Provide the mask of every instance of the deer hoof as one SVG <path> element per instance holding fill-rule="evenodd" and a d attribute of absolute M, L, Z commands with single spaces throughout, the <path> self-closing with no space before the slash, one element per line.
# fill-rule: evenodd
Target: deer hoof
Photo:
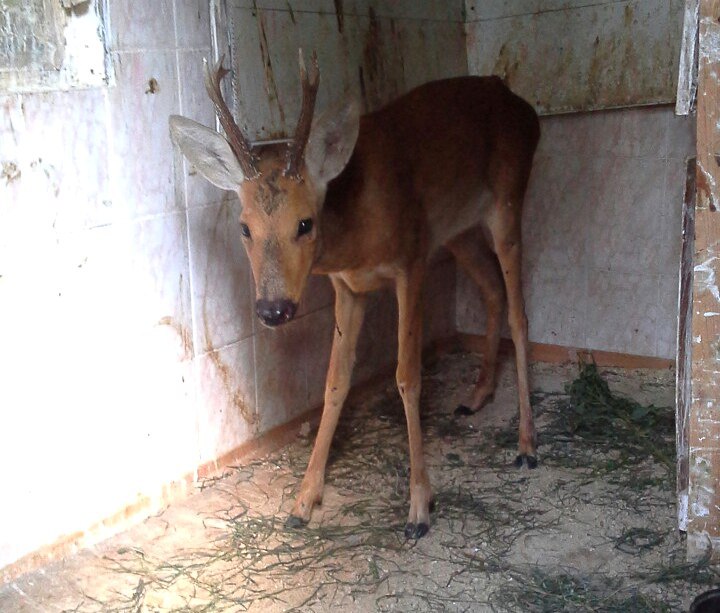
<path fill-rule="evenodd" d="M 538 467 L 538 462 L 537 457 L 525 454 L 521 454 L 516 457 L 514 462 L 514 466 L 521 469 L 523 465 L 527 465 L 528 469 L 534 469 Z"/>
<path fill-rule="evenodd" d="M 457 416 L 468 416 L 473 415 L 476 411 L 465 405 L 461 404 L 455 409 L 454 414 Z"/>
<path fill-rule="evenodd" d="M 413 539 L 417 540 L 427 534 L 429 530 L 429 525 L 425 523 L 420 523 L 416 524 L 412 523 L 407 523 L 404 530 L 405 537 L 408 539 Z"/>
<path fill-rule="evenodd" d="M 294 515 L 289 515 L 285 523 L 286 528 L 293 529 L 297 529 L 305 526 L 308 522 L 302 518 Z"/>

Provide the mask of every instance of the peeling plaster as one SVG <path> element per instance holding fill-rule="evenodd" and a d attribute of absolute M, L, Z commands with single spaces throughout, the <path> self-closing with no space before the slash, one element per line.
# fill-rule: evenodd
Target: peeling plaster
<path fill-rule="evenodd" d="M 0 49 L 0 91 L 12 93 L 35 92 L 106 86 L 112 81 L 111 63 L 106 53 L 104 13 L 103 8 L 107 0 L 61 0 L 71 6 L 64 8 L 60 2 L 25 2 L 21 11 L 6 10 L 6 0 L 0 0 Z"/>
<path fill-rule="evenodd" d="M 717 302 L 720 303 L 720 291 L 716 283 L 715 272 L 713 265 L 719 258 L 716 256 L 712 256 L 702 263 L 698 264 L 694 267 L 694 272 L 696 276 L 696 280 L 700 290 L 709 291 Z M 700 342 L 700 337 L 696 337 L 696 342 Z M 699 275 L 704 275 L 706 275 L 704 279 L 699 277 Z"/>
<path fill-rule="evenodd" d="M 713 194 L 717 192 L 717 187 L 716 182 L 712 174 L 706 170 L 701 160 L 698 160 L 697 167 L 699 171 L 698 175 L 697 188 L 698 198 L 706 201 L 709 209 L 713 212 L 717 210 L 714 200 Z"/>
<path fill-rule="evenodd" d="M 701 28 L 701 33 L 702 43 L 699 49 L 699 59 L 714 63 L 720 54 L 720 29 L 716 21 L 708 17 L 704 17 L 700 20 Z"/>

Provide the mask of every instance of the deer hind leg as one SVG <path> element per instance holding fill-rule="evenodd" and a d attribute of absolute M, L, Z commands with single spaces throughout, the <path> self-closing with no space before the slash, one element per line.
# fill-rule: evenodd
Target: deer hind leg
<path fill-rule="evenodd" d="M 508 307 L 508 319 L 515 350 L 518 384 L 520 422 L 519 427 L 519 450 L 515 463 L 518 467 L 525 464 L 530 468 L 537 467 L 536 450 L 536 435 L 529 393 L 527 355 L 528 351 L 527 322 L 522 288 L 521 267 L 521 243 L 520 210 L 522 199 L 497 198 L 488 225 L 493 241 L 493 246 L 498 258 L 507 293 Z"/>
<path fill-rule="evenodd" d="M 404 406 L 408 430 L 411 469 L 410 474 L 410 508 L 405 531 L 406 538 L 420 538 L 428 532 L 430 523 L 429 512 L 431 497 L 431 489 L 424 459 L 419 411 L 419 404 L 421 389 L 421 354 L 422 320 L 421 307 L 422 267 L 418 266 L 406 275 L 401 275 L 397 280 L 396 286 L 399 314 L 398 337 L 398 364 L 396 374 L 397 384 Z"/>
<path fill-rule="evenodd" d="M 468 405 L 459 405 L 455 411 L 456 415 L 469 415 L 479 410 L 493 395 L 496 384 L 496 366 L 500 335 L 501 318 L 504 304 L 504 290 L 496 256 L 489 248 L 484 237 L 479 229 L 473 229 L 460 235 L 445 245 L 451 251 L 459 265 L 464 269 L 481 290 L 486 311 L 486 344 L 481 367 L 471 400 Z"/>
<path fill-rule="evenodd" d="M 325 469 L 332 440 L 343 404 L 349 389 L 355 358 L 357 342 L 364 316 L 366 299 L 363 295 L 354 294 L 341 279 L 331 278 L 336 292 L 335 311 L 336 322 L 329 367 L 326 382 L 323 411 L 319 428 L 314 447 L 295 503 L 286 523 L 290 527 L 297 527 L 308 522 L 314 505 L 321 502 L 324 483 Z"/>

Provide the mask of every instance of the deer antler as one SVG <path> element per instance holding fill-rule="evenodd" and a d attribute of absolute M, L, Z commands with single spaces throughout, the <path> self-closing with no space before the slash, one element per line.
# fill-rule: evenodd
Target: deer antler
<path fill-rule="evenodd" d="M 229 143 L 241 167 L 246 179 L 254 179 L 260 174 L 255 165 L 256 160 L 251 151 L 251 145 L 236 122 L 223 98 L 220 83 L 229 70 L 223 67 L 224 56 L 222 56 L 211 71 L 207 61 L 205 61 L 205 85 L 208 95 L 213 103 L 220 122 L 226 134 Z"/>
<path fill-rule="evenodd" d="M 302 49 L 299 49 L 299 63 L 303 97 L 301 110 L 294 136 L 292 142 L 288 145 L 287 156 L 287 164 L 284 175 L 296 178 L 300 178 L 299 172 L 301 167 L 305 149 L 310 133 L 316 98 L 318 90 L 320 77 L 317 56 L 313 51 L 309 77 L 305 64 Z"/>

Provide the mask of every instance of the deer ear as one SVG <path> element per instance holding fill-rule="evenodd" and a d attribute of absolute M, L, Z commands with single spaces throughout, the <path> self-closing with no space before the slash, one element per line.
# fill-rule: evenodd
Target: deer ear
<path fill-rule="evenodd" d="M 313 177 L 319 182 L 325 184 L 338 175 L 343 169 L 349 160 L 355 146 L 359 129 L 359 104 L 354 100 L 344 101 L 339 107 L 332 108 L 326 111 L 314 122 L 305 151 L 305 165 Z"/>
<path fill-rule="evenodd" d="M 229 144 L 221 134 L 185 117 L 174 115 L 169 117 L 169 124 L 171 140 L 177 145 L 185 156 L 206 179 L 218 187 L 228 190 L 236 190 L 245 177 L 237 160 Z"/>

